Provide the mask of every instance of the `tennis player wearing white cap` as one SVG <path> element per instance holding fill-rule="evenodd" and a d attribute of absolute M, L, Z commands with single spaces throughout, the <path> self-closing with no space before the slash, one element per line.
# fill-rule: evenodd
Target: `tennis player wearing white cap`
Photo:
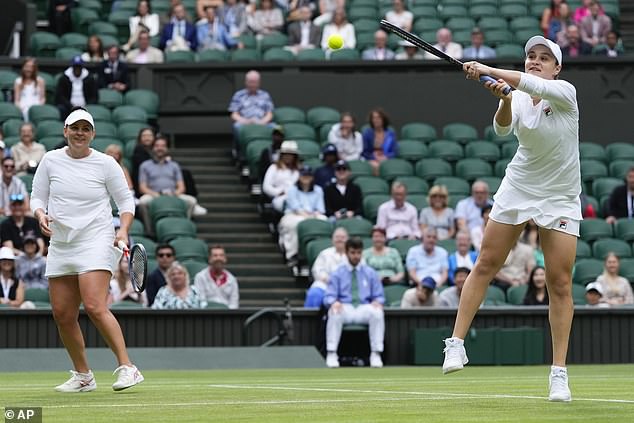
<path fill-rule="evenodd" d="M 33 180 L 31 207 L 43 233 L 51 238 L 46 267 L 52 309 L 59 333 L 74 366 L 70 380 L 54 388 L 61 392 L 85 392 L 95 390 L 97 385 L 87 362 L 84 341 L 78 322 L 79 307 L 82 302 L 86 312 L 116 356 L 119 366 L 115 371 L 117 378 L 112 388 L 116 391 L 131 387 L 143 381 L 143 376 L 129 360 L 120 326 L 107 305 L 107 295 L 111 276 L 121 257 L 121 251 L 114 247 L 120 240 L 127 244 L 128 230 L 134 218 L 134 202 L 121 168 L 113 158 L 90 148 L 90 143 L 95 136 L 95 128 L 92 116 L 85 109 L 79 108 L 71 112 L 64 122 L 64 134 L 69 146 L 47 152 L 38 167 Z M 121 226 L 115 235 L 112 219 L 110 196 L 114 199 L 120 213 Z"/>
<path fill-rule="evenodd" d="M 468 361 L 463 342 L 477 310 L 485 297 L 488 285 L 501 267 L 529 219 L 533 219 L 539 227 L 539 235 L 545 259 L 546 275 L 550 304 L 549 316 L 553 346 L 553 358 L 550 376 L 550 401 L 571 401 L 566 366 L 566 359 L 573 312 L 571 277 L 581 216 L 579 195 L 581 190 L 578 145 L 578 110 L 575 87 L 568 82 L 558 79 L 562 66 L 562 54 L 558 45 L 540 36 L 529 39 L 526 45 L 525 72 L 497 69 L 475 62 L 465 62 L 463 69 L 468 79 L 478 80 L 481 75 L 489 75 L 499 82 L 484 84 L 500 101 L 492 123 L 497 134 L 505 135 L 513 131 L 519 140 L 518 150 L 507 167 L 505 176 L 494 198 L 495 202 L 486 227 L 479 257 L 464 286 L 452 337 L 445 340 L 445 359 L 442 372 L 447 373 L 461 370 Z M 506 96 L 502 91 L 509 85 L 517 89 Z"/>

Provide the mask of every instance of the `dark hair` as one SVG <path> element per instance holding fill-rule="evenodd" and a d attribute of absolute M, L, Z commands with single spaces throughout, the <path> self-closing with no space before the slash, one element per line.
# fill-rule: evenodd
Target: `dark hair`
<path fill-rule="evenodd" d="M 463 272 L 461 273 L 466 273 L 467 275 L 470 273 L 470 269 L 466 267 L 462 266 L 463 267 L 459 267 L 454 270 L 454 279 L 456 274 Z"/>
<path fill-rule="evenodd" d="M 488 204 L 481 208 L 481 217 L 483 217 L 486 212 L 490 212 L 492 209 L 492 205 Z"/>
<path fill-rule="evenodd" d="M 142 133 L 146 131 L 146 130 L 150 130 L 151 131 L 154 138 L 156 138 L 156 135 L 154 129 L 150 127 L 145 127 L 141 129 L 140 129 L 137 136 L 137 144 L 140 144 Z"/>
<path fill-rule="evenodd" d="M 372 125 L 372 117 L 374 113 L 376 113 L 381 117 L 383 124 L 383 128 L 386 129 L 388 128 L 390 124 L 390 120 L 388 116 L 385 111 L 381 108 L 375 108 L 370 111 L 368 117 L 368 123 L 370 127 L 370 128 L 375 129 Z"/>
<path fill-rule="evenodd" d="M 313 176 L 313 178 L 310 184 L 307 192 L 311 192 L 314 191 L 315 185 L 315 181 L 314 174 L 311 173 L 311 176 Z M 296 185 L 298 189 L 298 190 L 303 191 L 303 188 L 301 182 L 301 178 L 298 178 Z"/>
<path fill-rule="evenodd" d="M 218 244 L 213 244 L 215 245 L 210 245 L 208 248 L 208 254 L 211 255 L 212 250 L 217 249 L 223 249 L 221 250 L 225 251 L 225 249 L 222 245 Z"/>
<path fill-rule="evenodd" d="M 102 57 L 103 59 L 104 53 L 103 43 L 100 37 L 96 35 L 93 35 L 88 38 L 87 43 L 86 51 L 91 55 L 92 55 L 92 53 L 90 49 L 90 43 L 91 39 L 94 39 L 98 41 L 98 44 L 97 53 L 101 59 Z"/>
<path fill-rule="evenodd" d="M 362 249 L 363 249 L 363 243 L 360 237 L 350 237 L 346 242 L 345 246 L 346 252 L 353 249 L 357 250 Z"/>
<path fill-rule="evenodd" d="M 524 300 L 524 305 L 538 305 L 535 303 L 536 299 L 537 290 L 534 281 L 534 276 L 537 270 L 541 269 L 545 271 L 545 268 L 542 266 L 535 266 L 532 270 L 529 277 L 527 284 L 527 289 L 526 294 Z M 549 290 L 545 289 L 545 294 L 544 301 L 547 305 L 548 301 L 548 291 Z"/>
<path fill-rule="evenodd" d="M 5 157 L 2 159 L 2 163 L 3 165 L 6 161 L 10 160 L 15 162 L 16 161 L 12 158 L 14 157 Z"/>
<path fill-rule="evenodd" d="M 345 111 L 347 112 L 342 112 L 340 115 L 340 121 L 344 119 L 344 117 L 349 117 L 353 122 L 352 133 L 355 134 L 353 133 L 357 130 L 356 127 L 356 120 L 352 113 Z"/>
<path fill-rule="evenodd" d="M 168 249 L 173 253 L 171 254 L 175 255 L 175 250 L 173 246 L 169 244 L 165 243 L 161 244 L 156 245 L 155 254 L 158 256 L 160 250 L 167 249 Z"/>
<path fill-rule="evenodd" d="M 159 133 L 155 135 L 155 138 L 152 144 L 153 147 L 157 141 L 160 140 L 164 140 L 168 146 L 169 148 L 169 141 L 168 137 L 162 134 Z"/>
<path fill-rule="evenodd" d="M 374 226 L 371 232 L 371 236 L 373 236 L 375 232 L 378 232 L 382 234 L 386 237 L 386 230 L 380 227 L 378 227 Z"/>
<path fill-rule="evenodd" d="M 151 4 L 150 0 L 139 0 L 137 4 L 136 12 L 138 13 L 140 4 L 143 2 L 144 2 L 147 4 L 148 10 L 148 14 L 151 14 L 152 12 Z"/>

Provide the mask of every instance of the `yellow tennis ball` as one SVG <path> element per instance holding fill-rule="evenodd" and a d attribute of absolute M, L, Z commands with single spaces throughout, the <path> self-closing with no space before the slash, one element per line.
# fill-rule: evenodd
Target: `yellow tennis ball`
<path fill-rule="evenodd" d="M 343 47 L 343 45 L 344 41 L 342 36 L 338 34 L 332 34 L 328 39 L 328 45 L 331 49 L 336 50 L 337 50 Z"/>

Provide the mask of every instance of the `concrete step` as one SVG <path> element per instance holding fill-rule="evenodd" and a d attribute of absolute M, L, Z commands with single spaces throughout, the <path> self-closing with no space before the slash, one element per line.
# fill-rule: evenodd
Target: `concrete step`
<path fill-rule="evenodd" d="M 281 254 L 278 250 L 276 245 L 272 244 L 269 238 L 269 242 L 255 243 L 245 242 L 241 240 L 223 243 L 228 255 L 232 257 L 234 253 L 235 254 L 253 255 L 268 254 L 276 254 L 281 256 Z"/>
<path fill-rule="evenodd" d="M 268 251 L 264 252 L 259 252 L 255 254 L 252 252 L 229 252 L 233 250 L 227 248 L 227 252 L 231 265 L 260 264 L 280 265 L 286 268 L 282 254 L 276 251 L 270 252 L 270 245 L 266 245 Z"/>
<path fill-rule="evenodd" d="M 204 241 L 208 242 L 219 243 L 225 245 L 228 243 L 262 243 L 268 245 L 269 251 L 277 247 L 273 245 L 273 238 L 269 232 L 245 233 L 236 232 L 233 228 L 226 228 L 227 230 L 231 230 L 231 232 L 212 233 L 199 233 L 198 237 Z"/>
<path fill-rule="evenodd" d="M 246 299 L 240 298 L 240 307 L 280 307 L 284 306 L 283 297 L 281 300 L 279 299 L 264 300 L 247 298 Z M 293 307 L 303 307 L 304 302 L 304 298 L 289 298 L 290 305 Z"/>
<path fill-rule="evenodd" d="M 241 235 L 250 234 L 257 234 L 261 233 L 269 235 L 266 225 L 257 221 L 255 222 L 238 222 L 230 225 L 225 222 L 215 223 L 201 222 L 196 225 L 199 229 L 198 233 L 221 234 L 225 233 L 229 228 L 235 233 L 240 233 Z"/>
<path fill-rule="evenodd" d="M 302 299 L 306 296 L 303 290 L 291 288 L 275 288 L 263 290 L 258 288 L 253 289 L 247 288 L 243 288 L 240 285 L 240 297 L 245 299 L 250 298 L 255 298 L 263 300 L 278 300 L 283 303 L 284 298 L 295 299 Z"/>
<path fill-rule="evenodd" d="M 254 210 L 243 212 L 244 211 L 227 212 L 223 210 L 222 212 L 216 211 L 210 211 L 204 216 L 197 217 L 197 222 L 203 225 L 217 224 L 225 221 L 224 229 L 228 226 L 227 223 L 232 224 L 259 223 L 257 224 L 263 225 L 257 212 Z M 199 226 L 199 231 L 204 229 Z"/>
<path fill-rule="evenodd" d="M 278 276 L 285 277 L 289 275 L 289 268 L 283 264 L 277 263 L 254 263 L 242 264 L 234 263 L 232 266 L 232 271 L 237 275 L 252 276 L 256 276 L 278 277 Z"/>

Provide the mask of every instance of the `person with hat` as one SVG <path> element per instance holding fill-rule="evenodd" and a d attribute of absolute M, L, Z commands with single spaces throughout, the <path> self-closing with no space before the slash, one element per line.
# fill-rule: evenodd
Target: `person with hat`
<path fill-rule="evenodd" d="M 296 141 L 283 141 L 280 147 L 279 156 L 277 161 L 269 166 L 265 173 L 262 185 L 262 190 L 264 194 L 271 198 L 273 207 L 276 211 L 283 212 L 287 194 L 289 189 L 296 183 L 299 177 L 299 162 L 298 147 Z"/>
<path fill-rule="evenodd" d="M 465 283 L 452 336 L 445 341 L 443 372 L 449 373 L 461 370 L 469 362 L 463 344 L 474 317 L 486 295 L 490 282 L 502 267 L 509 253 L 516 243 L 528 221 L 532 219 L 539 227 L 539 237 L 544 255 L 549 302 L 549 316 L 553 346 L 552 365 L 549 378 L 550 385 L 549 401 L 571 401 L 566 364 L 566 360 L 573 315 L 572 275 L 581 218 L 581 206 L 579 196 L 581 189 L 579 150 L 579 110 L 576 97 L 576 87 L 559 77 L 562 70 L 562 53 L 559 46 L 542 36 L 534 36 L 526 42 L 524 72 L 496 68 L 472 61 L 464 63 L 463 69 L 467 79 L 479 81 L 481 76 L 488 75 L 497 82 L 485 82 L 484 86 L 498 99 L 498 107 L 493 119 L 495 134 L 504 135 L 514 132 L 519 141 L 518 151 L 506 168 L 506 173 L 494 198 L 494 202 L 484 234 L 479 257 Z M 516 89 L 505 94 L 509 86 Z"/>
<path fill-rule="evenodd" d="M 335 164 L 338 160 L 338 150 L 335 145 L 328 143 L 322 149 L 322 159 L 323 165 L 315 170 L 315 183 L 323 189 L 332 183 L 336 181 L 335 174 Z"/>
<path fill-rule="evenodd" d="M 16 176 L 15 165 L 15 160 L 11 157 L 6 157 L 2 159 L 2 180 L 0 184 L 0 215 L 10 216 L 12 212 L 10 206 L 11 202 L 10 197 L 13 195 L 21 195 L 22 199 L 29 210 L 29 195 L 25 183 L 20 178 Z"/>
<path fill-rule="evenodd" d="M 24 281 L 25 288 L 29 288 L 48 289 L 48 279 L 45 274 L 46 260 L 40 253 L 40 247 L 38 238 L 31 234 L 24 237 L 23 246 L 24 254 L 18 255 L 16 261 L 17 274 L 20 280 Z"/>
<path fill-rule="evenodd" d="M 289 268 L 297 265 L 298 242 L 297 225 L 302 221 L 306 219 L 317 219 L 326 220 L 323 189 L 315 184 L 312 167 L 305 166 L 300 169 L 298 182 L 289 188 L 284 211 L 284 215 L 280 221 L 278 226 L 278 230 L 280 235 L 280 245 L 283 247 Z"/>
<path fill-rule="evenodd" d="M 34 236 L 40 248 L 44 249 L 44 244 L 37 220 L 30 216 L 26 216 L 25 213 L 28 210 L 25 203 L 26 197 L 20 193 L 18 194 L 13 194 L 9 196 L 10 208 L 10 217 L 0 223 L 0 238 L 2 245 L 12 249 L 16 255 L 22 254 L 24 247 L 24 240 L 29 236 Z"/>
<path fill-rule="evenodd" d="M 60 111 L 62 119 L 66 118 L 73 107 L 83 107 L 89 104 L 96 104 L 98 101 L 98 88 L 96 80 L 84 66 L 84 62 L 79 55 L 72 57 L 70 65 L 63 73 L 59 79 L 56 88 L 55 103 Z"/>
<path fill-rule="evenodd" d="M 123 253 L 116 247 L 120 241 L 128 245 L 128 232 L 134 218 L 135 204 L 122 170 L 113 158 L 89 147 L 96 134 L 93 116 L 83 108 L 76 108 L 65 118 L 63 134 L 68 143 L 66 147 L 47 152 L 37 169 L 33 181 L 31 208 L 39 224 L 42 234 L 51 238 L 46 267 L 52 311 L 61 338 L 73 364 L 72 377 L 54 389 L 60 392 L 88 392 L 97 388 L 94 376 L 88 364 L 83 336 L 78 321 L 79 308 L 82 303 L 85 311 L 115 354 L 118 366 L 115 370 L 116 380 L 112 387 L 116 391 L 131 387 L 143 381 L 143 376 L 131 362 L 127 352 L 121 328 L 106 304 L 111 276 L 116 269 Z M 119 210 L 120 226 L 116 233 L 112 221 L 111 197 Z"/>
<path fill-rule="evenodd" d="M 396 53 L 395 58 L 397 60 L 424 60 L 424 55 L 420 51 L 418 47 L 410 42 L 405 40 L 399 41 L 399 46 L 401 46 L 403 50 Z"/>
<path fill-rule="evenodd" d="M 11 307 L 20 308 L 25 303 L 25 290 L 24 283 L 17 276 L 15 270 L 15 256 L 12 250 L 7 247 L 0 247 L 0 304 L 4 304 Z"/>
<path fill-rule="evenodd" d="M 335 165 L 335 182 L 327 186 L 324 190 L 326 213 L 329 218 L 338 219 L 351 218 L 362 215 L 362 194 L 360 188 L 350 180 L 351 174 L 349 163 L 344 160 L 338 160 Z"/>
<path fill-rule="evenodd" d="M 432 277 L 425 277 L 414 287 L 409 289 L 404 292 L 401 301 L 400 308 L 432 307 L 435 306 L 438 300 L 438 295 L 435 291 L 436 283 Z"/>
<path fill-rule="evenodd" d="M 356 160 L 360 160 L 363 149 L 363 141 L 361 133 L 356 128 L 356 122 L 354 116 L 349 112 L 342 112 L 340 116 L 340 122 L 333 125 L 328 134 L 328 142 L 336 147 L 340 159 L 348 161 Z"/>
<path fill-rule="evenodd" d="M 586 287 L 586 294 L 585 292 L 586 305 L 590 307 L 609 308 L 610 306 L 609 304 L 603 301 L 603 297 L 604 293 L 601 284 L 597 282 L 591 282 Z"/>
<path fill-rule="evenodd" d="M 463 59 L 471 59 L 476 60 L 485 59 L 493 59 L 497 56 L 495 50 L 489 47 L 484 44 L 484 33 L 478 27 L 474 27 L 471 32 L 471 45 L 463 50 Z"/>

